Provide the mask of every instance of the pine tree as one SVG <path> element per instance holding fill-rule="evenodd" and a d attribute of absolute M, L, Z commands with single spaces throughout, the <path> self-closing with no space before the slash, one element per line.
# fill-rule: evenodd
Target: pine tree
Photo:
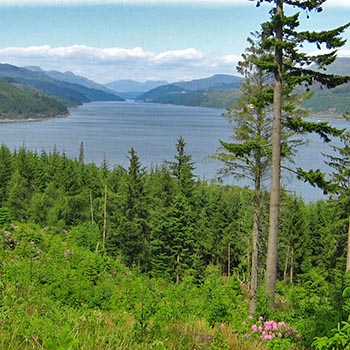
<path fill-rule="evenodd" d="M 221 141 L 221 151 L 213 157 L 224 162 L 225 166 L 221 171 L 224 176 L 232 175 L 237 179 L 249 179 L 254 185 L 254 208 L 252 242 L 252 259 L 250 293 L 250 305 L 249 310 L 250 314 L 254 314 L 256 310 L 258 281 L 258 264 L 259 238 L 262 197 L 261 193 L 264 180 L 270 171 L 271 163 L 271 152 L 270 148 L 271 138 L 271 119 L 270 114 L 272 102 L 271 76 L 263 71 L 260 67 L 256 66 L 255 61 L 266 54 L 265 50 L 261 48 L 260 36 L 257 32 L 254 37 L 248 38 L 249 46 L 243 55 L 243 61 L 239 62 L 237 69 L 245 78 L 241 86 L 241 95 L 235 104 L 224 116 L 233 126 L 233 134 L 231 138 L 235 141 L 230 143 Z"/>
<path fill-rule="evenodd" d="M 186 144 L 185 140 L 181 135 L 177 141 L 176 148 L 177 152 L 175 156 L 175 160 L 172 162 L 170 162 L 170 169 L 173 175 L 177 181 L 178 187 L 177 185 L 179 191 L 184 194 L 186 198 L 190 199 L 192 197 L 194 188 L 194 176 L 193 172 L 195 168 L 194 164 L 191 160 L 192 156 L 186 153 L 185 150 Z"/>
<path fill-rule="evenodd" d="M 274 305 L 276 278 L 277 280 L 277 255 L 281 184 L 281 157 L 282 113 L 283 97 L 289 92 L 291 93 L 296 85 L 304 84 L 308 86 L 316 81 L 330 88 L 346 82 L 349 78 L 326 74 L 319 70 L 310 69 L 311 64 L 315 64 L 317 68 L 323 68 L 335 61 L 337 48 L 344 46 L 345 40 L 340 36 L 350 24 L 343 25 L 332 30 L 316 32 L 312 31 L 296 31 L 300 24 L 299 20 L 300 12 L 289 15 L 290 11 L 284 11 L 284 4 L 292 9 L 305 11 L 309 17 L 310 12 L 322 12 L 322 5 L 327 0 L 255 0 L 258 7 L 264 2 L 273 2 L 274 5 L 270 12 L 271 20 L 262 24 L 263 34 L 263 42 L 262 47 L 267 50 L 273 50 L 274 54 L 268 60 L 264 59 L 259 62 L 260 67 L 267 70 L 273 74 L 274 82 L 272 144 L 272 163 L 270 209 L 269 237 L 266 270 L 266 291 L 269 297 L 269 305 Z M 289 120 L 289 127 L 296 131 L 302 131 L 306 129 L 317 132 L 328 139 L 327 130 L 309 125 L 300 118 Z M 329 50 L 327 53 L 313 56 L 307 54 L 301 50 L 304 43 L 314 44 L 319 50 L 323 47 Z"/>
<path fill-rule="evenodd" d="M 327 191 L 332 193 L 332 202 L 336 207 L 339 218 L 337 221 L 338 226 L 344 226 L 347 238 L 346 259 L 346 264 L 345 271 L 350 271 L 350 196 L 350 131 L 345 131 L 340 137 L 341 145 L 331 145 L 333 152 L 332 154 L 325 154 L 326 159 L 326 163 L 332 170 L 331 177 L 327 182 Z"/>
<path fill-rule="evenodd" d="M 126 197 L 123 216 L 120 220 L 118 229 L 117 246 L 119 246 L 120 250 L 128 265 L 137 265 L 143 270 L 149 270 L 149 239 L 148 208 L 148 200 L 144 184 L 145 173 L 135 149 L 131 148 L 129 152 L 129 161 Z"/>
<path fill-rule="evenodd" d="M 13 169 L 13 162 L 11 153 L 9 149 L 3 144 L 2 144 L 0 148 L 0 206 L 6 201 L 8 194 L 8 185 L 12 175 Z"/>

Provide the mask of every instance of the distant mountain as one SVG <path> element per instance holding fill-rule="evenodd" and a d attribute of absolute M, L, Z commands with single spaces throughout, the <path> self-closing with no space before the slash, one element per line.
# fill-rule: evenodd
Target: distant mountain
<path fill-rule="evenodd" d="M 132 80 L 116 80 L 118 81 L 113 81 L 109 83 L 105 84 L 105 87 L 113 91 L 123 98 L 133 99 L 141 94 L 158 87 L 162 85 L 168 84 L 168 82 L 164 80 L 155 81 L 149 80 L 145 82 L 141 82 Z"/>
<path fill-rule="evenodd" d="M 67 114 L 68 112 L 66 106 L 53 97 L 49 96 L 41 91 L 18 84 L 11 84 L 0 79 L 0 119 L 12 119 L 19 118 L 23 119 L 30 118 L 53 117 L 62 114 Z"/>
<path fill-rule="evenodd" d="M 224 89 L 235 88 L 239 88 L 243 78 L 237 76 L 221 74 L 217 74 L 207 78 L 198 79 L 184 82 L 178 82 L 173 84 L 183 89 L 191 91 L 204 91 Z"/>
<path fill-rule="evenodd" d="M 236 76 L 219 74 L 208 78 L 199 79 L 183 82 L 178 82 L 157 87 L 139 96 L 135 99 L 142 101 L 168 104 L 172 104 L 192 106 L 198 106 L 220 108 L 225 108 L 233 105 L 238 97 L 240 89 L 240 83 L 242 82 L 242 78 Z"/>
<path fill-rule="evenodd" d="M 96 89 L 92 89 L 82 85 L 70 83 L 63 80 L 58 80 L 51 77 L 41 70 L 33 70 L 22 68 L 7 64 L 0 64 L 0 78 L 10 83 L 19 83 L 45 92 L 45 93 L 59 97 L 61 101 L 71 106 L 78 105 L 85 102 L 96 101 L 106 101 L 104 100 L 121 101 L 123 99 L 113 93 L 107 93 L 104 91 Z"/>
<path fill-rule="evenodd" d="M 327 67 L 326 73 L 340 75 L 345 76 L 350 74 L 350 58 L 348 57 L 337 57 L 337 58 L 332 64 Z"/>
<path fill-rule="evenodd" d="M 313 96 L 302 103 L 302 107 L 309 109 L 324 116 L 329 116 L 346 114 L 350 112 L 350 83 L 347 83 L 332 89 L 328 89 L 320 84 L 315 84 L 311 87 L 311 91 L 313 91 Z M 350 58 L 346 57 L 338 57 L 335 62 L 328 66 L 326 72 L 330 74 L 341 75 L 343 76 L 350 75 Z"/>
<path fill-rule="evenodd" d="M 54 70 L 50 70 L 48 71 L 44 70 L 39 67 L 35 66 L 31 66 L 27 67 L 23 67 L 25 68 L 34 71 L 43 73 L 56 80 L 68 82 L 68 83 L 81 85 L 91 89 L 100 90 L 105 91 L 103 92 L 114 94 L 115 96 L 115 92 L 107 88 L 103 85 L 81 76 L 77 75 L 70 71 L 62 72 Z"/>

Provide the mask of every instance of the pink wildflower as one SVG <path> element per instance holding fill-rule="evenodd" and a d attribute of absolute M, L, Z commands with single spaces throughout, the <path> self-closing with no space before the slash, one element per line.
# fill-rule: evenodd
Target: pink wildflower
<path fill-rule="evenodd" d="M 272 339 L 273 338 L 272 334 L 265 334 L 264 336 L 263 334 L 263 339 L 268 340 Z"/>

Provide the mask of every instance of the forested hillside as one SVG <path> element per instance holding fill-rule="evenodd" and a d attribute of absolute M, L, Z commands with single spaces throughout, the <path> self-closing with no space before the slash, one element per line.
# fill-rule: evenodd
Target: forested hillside
<path fill-rule="evenodd" d="M 9 83 L 15 84 L 17 83 L 42 91 L 59 99 L 60 101 L 68 106 L 75 106 L 92 101 L 122 101 L 123 99 L 111 92 L 107 92 L 75 83 L 71 83 L 64 80 L 56 79 L 52 78 L 43 71 L 36 71 L 7 64 L 0 64 L 0 79 L 6 80 Z"/>
<path fill-rule="evenodd" d="M 68 113 L 66 106 L 55 98 L 35 89 L 29 89 L 19 84 L 10 84 L 0 79 L 0 119 L 26 118 L 53 117 L 61 114 L 63 115 Z"/>
<path fill-rule="evenodd" d="M 136 100 L 141 100 L 147 102 L 170 104 L 192 106 L 198 106 L 214 108 L 225 108 L 232 107 L 235 103 L 240 94 L 240 84 L 243 79 L 237 76 L 218 74 L 208 78 L 194 80 L 163 85 L 148 91 L 136 97 Z M 350 99 L 349 95 L 350 85 L 346 83 L 334 89 L 329 89 L 319 84 L 315 84 L 309 88 L 313 93 L 311 97 L 302 102 L 302 107 L 311 111 L 312 114 L 317 114 L 330 117 L 338 116 L 349 112 Z M 350 68 L 350 59 L 346 57 L 338 57 L 334 63 L 327 68 L 327 72 L 331 74 L 347 75 Z"/>
<path fill-rule="evenodd" d="M 198 106 L 216 108 L 225 108 L 233 105 L 239 95 L 239 88 L 242 80 L 240 77 L 229 75 L 218 74 L 208 78 L 198 79 L 190 81 L 173 83 L 158 87 L 136 97 L 136 100 L 140 100 L 148 102 L 192 106 Z"/>
<path fill-rule="evenodd" d="M 346 228 L 335 219 L 339 214 L 338 209 L 325 201 L 307 205 L 300 199 L 284 194 L 282 200 L 280 247 L 278 261 L 279 279 L 276 310 L 267 310 L 261 289 L 257 314 L 266 319 L 248 319 L 248 278 L 250 271 L 250 258 L 253 206 L 253 194 L 250 190 L 232 186 L 223 186 L 195 180 L 195 167 L 185 149 L 185 141 L 179 138 L 173 158 L 153 170 L 144 168 L 135 150 L 129 150 L 129 167 L 110 166 L 105 159 L 100 166 L 84 163 L 83 143 L 76 159 L 69 159 L 55 150 L 38 154 L 21 147 L 13 153 L 4 144 L 0 148 L 0 224 L 2 228 L 0 251 L 1 336 L 0 348 L 9 349 L 196 349 L 274 349 L 309 349 L 314 337 L 328 334 L 348 313 L 348 296 L 342 292 L 349 282 L 342 277 L 345 262 Z M 268 196 L 265 192 L 263 204 L 260 268 L 264 269 L 267 233 Z M 268 338 L 261 336 L 263 331 L 276 336 Z"/>

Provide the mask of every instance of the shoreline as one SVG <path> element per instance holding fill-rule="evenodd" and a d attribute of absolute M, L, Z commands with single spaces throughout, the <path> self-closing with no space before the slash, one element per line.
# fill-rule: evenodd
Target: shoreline
<path fill-rule="evenodd" d="M 13 123 L 32 122 L 36 122 L 50 120 L 58 118 L 70 117 L 72 115 L 69 112 L 65 114 L 60 114 L 53 116 L 45 116 L 31 117 L 25 118 L 27 117 L 17 117 L 0 119 L 0 123 Z"/>
<path fill-rule="evenodd" d="M 44 116 L 46 115 L 35 117 L 15 117 L 9 118 L 9 117 L 2 119 L 0 117 L 0 123 L 15 123 L 32 122 L 36 122 L 50 120 L 58 118 L 70 117 L 72 113 L 68 112 L 64 114 L 60 114 L 53 116 Z M 346 119 L 343 114 L 338 114 L 330 112 L 329 114 L 326 112 L 313 112 L 309 110 L 310 114 L 305 116 L 305 118 L 316 119 L 320 122 L 324 121 L 328 121 Z M 225 108 L 204 107 L 202 106 L 192 106 L 180 105 L 178 106 L 191 107 L 197 107 L 202 108 L 226 110 Z M 70 108 L 79 108 L 79 106 Z M 172 105 L 177 106 L 176 103 Z M 127 102 L 133 101 L 132 99 Z M 105 102 L 107 101 L 102 101 Z"/>

